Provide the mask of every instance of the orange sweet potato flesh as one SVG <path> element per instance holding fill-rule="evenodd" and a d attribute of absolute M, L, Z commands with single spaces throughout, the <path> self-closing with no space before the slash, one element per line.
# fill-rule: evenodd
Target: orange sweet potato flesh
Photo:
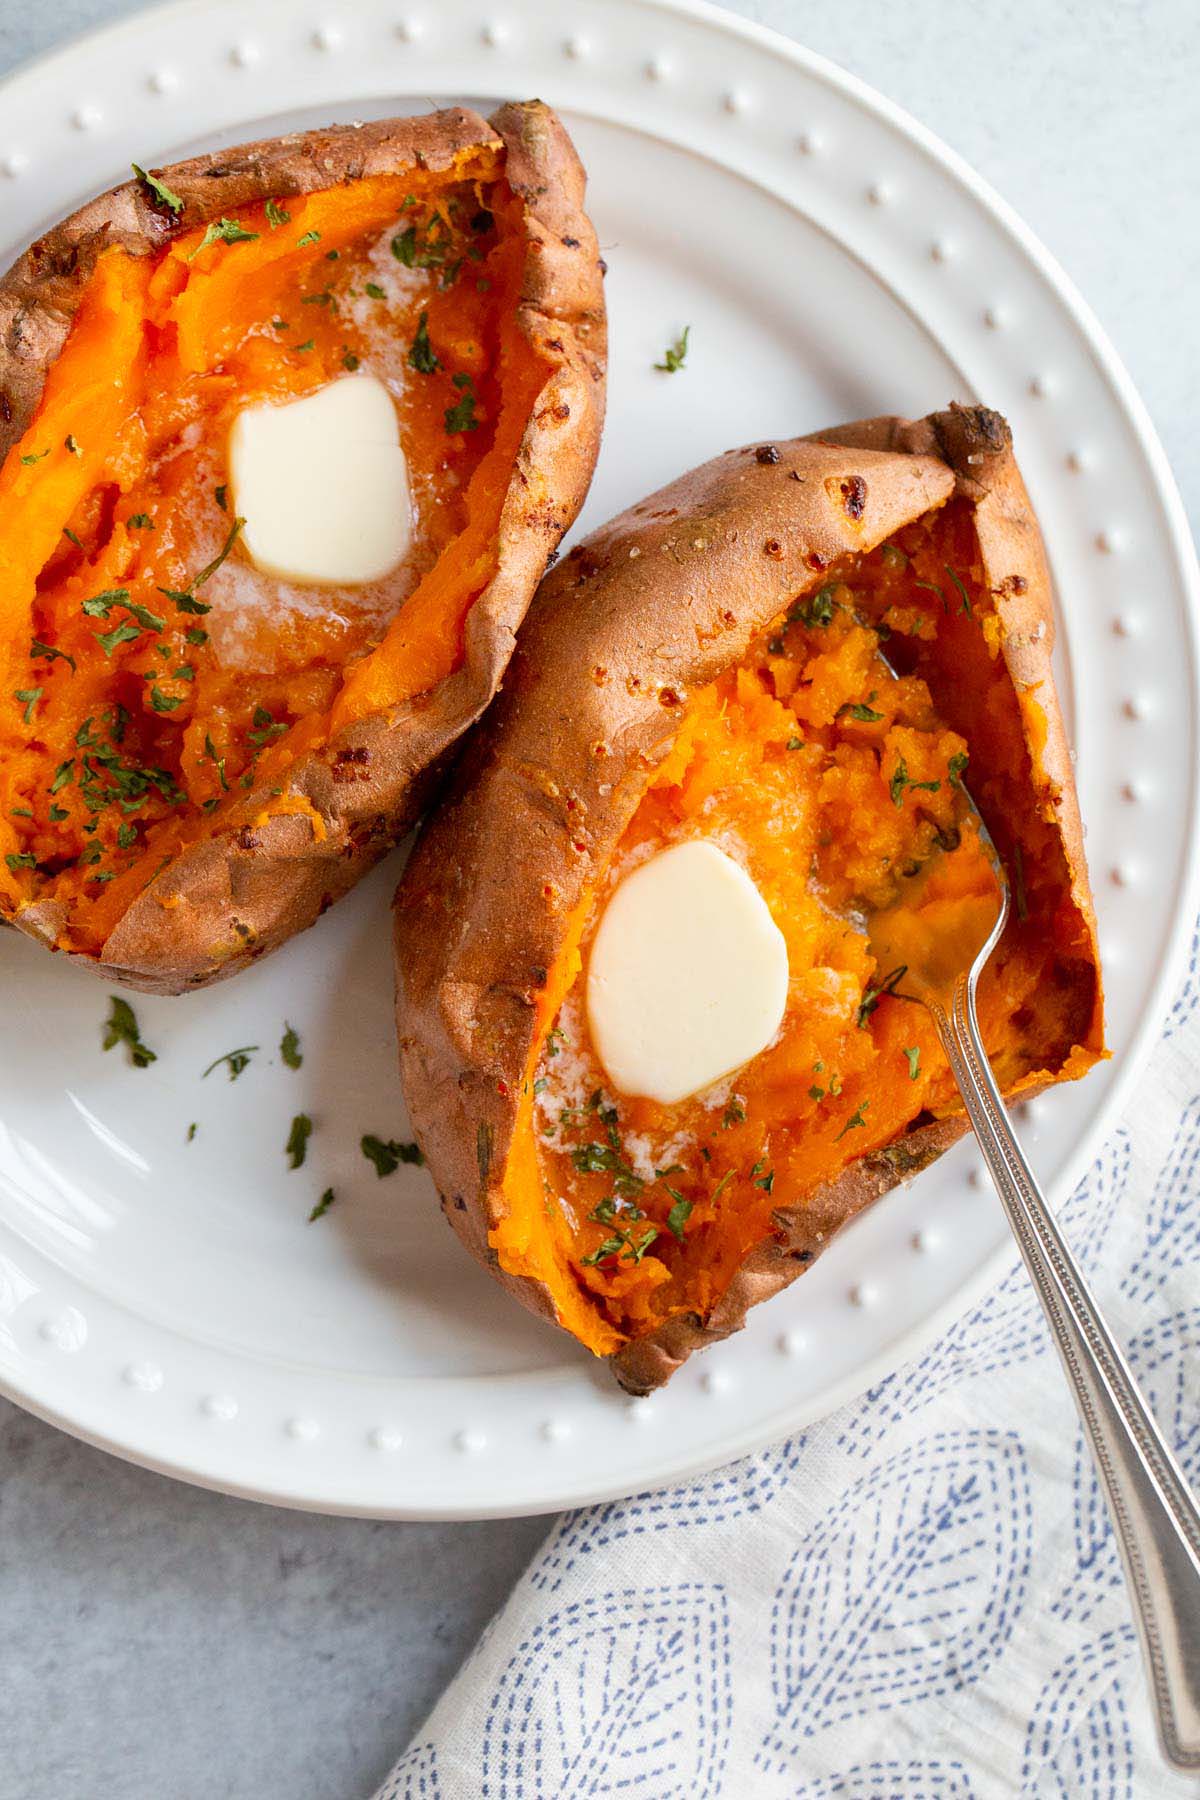
<path fill-rule="evenodd" d="M 490 125 L 467 110 L 296 136 L 173 167 L 107 195 L 32 247 L 0 286 L 0 915 L 111 979 L 172 993 L 231 974 L 308 924 L 409 827 L 444 753 L 496 691 L 530 593 L 583 499 L 595 460 L 603 403 L 604 314 L 594 234 L 582 210 L 583 174 L 559 121 L 536 103 L 503 108 Z M 391 577 L 362 589 L 301 589 L 256 573 L 244 551 L 225 472 L 227 433 L 242 407 L 287 402 L 362 368 L 392 390 L 414 496 L 414 551 Z"/>
<path fill-rule="evenodd" d="M 980 1019 L 998 1079 L 1010 1097 L 1080 1075 L 1104 1054 L 1099 966 L 1071 769 L 1051 677 L 1052 611 L 1046 563 L 1003 420 L 980 409 L 955 408 L 921 422 L 871 421 L 817 438 L 735 452 L 695 471 L 598 532 L 545 581 L 524 628 L 510 680 L 441 809 L 427 823 L 396 898 L 401 1064 L 413 1122 L 457 1231 L 520 1300 L 611 1361 L 625 1387 L 645 1392 L 811 1264 L 836 1230 L 879 1193 L 922 1168 L 965 1129 L 961 1106 L 929 1018 L 904 995 L 903 973 L 874 966 L 862 914 L 893 899 L 899 874 L 926 868 L 913 930 L 953 938 L 993 881 L 960 785 L 968 782 L 1011 874 L 1013 917 L 980 985 Z M 789 1004 L 777 1041 L 716 1089 L 671 1107 L 614 1093 L 589 1043 L 581 980 L 605 896 L 646 849 L 708 835 L 745 860 L 789 946 Z"/>

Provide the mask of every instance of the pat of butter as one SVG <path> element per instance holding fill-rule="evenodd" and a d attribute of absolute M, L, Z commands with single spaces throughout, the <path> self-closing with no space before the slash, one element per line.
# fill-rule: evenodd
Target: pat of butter
<path fill-rule="evenodd" d="M 228 462 L 233 506 L 244 521 L 243 544 L 255 566 L 269 574 L 304 584 L 354 585 L 381 579 L 408 555 L 412 536 L 412 508 L 406 461 L 400 445 L 396 408 L 388 391 L 376 377 L 365 373 L 339 379 L 312 394 L 286 404 L 249 406 L 239 414 L 230 431 Z"/>
<path fill-rule="evenodd" d="M 587 1011 L 593 1044 L 610 1081 L 621 1092 L 672 1104 L 698 1092 L 742 1066 L 772 1042 L 784 1017 L 788 990 L 787 945 L 755 883 L 740 865 L 710 842 L 694 839 L 658 853 L 621 881 L 605 909 L 592 948 L 587 979 Z"/>

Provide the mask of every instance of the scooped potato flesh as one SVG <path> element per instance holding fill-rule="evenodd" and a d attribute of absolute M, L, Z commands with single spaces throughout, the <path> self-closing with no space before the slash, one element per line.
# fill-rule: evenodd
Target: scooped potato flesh
<path fill-rule="evenodd" d="M 789 998 L 778 1035 L 731 1077 L 675 1101 L 620 1093 L 608 1076 L 579 976 L 551 1023 L 534 1072 L 530 1119 L 549 1229 L 608 1329 L 638 1337 L 673 1313 L 715 1305 L 744 1254 L 770 1232 L 773 1210 L 795 1204 L 864 1153 L 895 1142 L 916 1121 L 956 1110 L 956 1091 L 929 1017 L 905 996 L 903 970 L 875 968 L 863 926 L 863 911 L 888 903 L 900 871 L 934 866 L 921 903 L 940 930 L 992 888 L 991 870 L 960 788 L 975 741 L 988 809 L 1020 831 L 1021 894 L 1008 934 L 980 983 L 979 1011 L 998 1077 L 1006 1087 L 1062 1062 L 1087 1027 L 1044 908 L 1056 908 L 1062 889 L 1058 842 L 1030 811 L 1028 757 L 1011 682 L 994 653 L 991 602 L 973 567 L 969 516 L 955 507 L 904 529 L 896 544 L 838 566 L 823 589 L 791 610 L 712 686 L 693 694 L 672 748 L 656 769 L 615 853 L 580 949 L 585 971 L 604 930 L 606 898 L 648 857 L 682 842 L 735 843 L 784 940 L 790 969 Z M 492 1233 L 493 1248 L 517 1262 L 527 1215 L 517 1199 Z M 937 704 L 918 667 L 939 675 Z"/>

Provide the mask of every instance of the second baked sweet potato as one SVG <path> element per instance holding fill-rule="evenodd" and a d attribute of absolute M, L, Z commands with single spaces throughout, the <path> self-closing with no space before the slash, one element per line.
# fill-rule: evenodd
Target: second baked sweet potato
<path fill-rule="evenodd" d="M 954 408 L 917 423 L 883 418 L 802 440 L 735 450 L 678 480 L 592 535 L 541 586 L 503 692 L 443 805 L 426 824 L 397 896 L 398 1013 L 402 1070 L 413 1122 L 455 1230 L 516 1297 L 612 1362 L 622 1384 L 639 1393 L 662 1383 L 690 1352 L 737 1329 L 749 1308 L 795 1279 L 862 1206 L 929 1163 L 964 1131 L 965 1117 L 930 1019 L 904 996 L 903 971 L 874 966 L 862 916 L 894 895 L 896 877 L 938 858 L 941 899 L 952 906 L 984 876 L 979 842 L 963 829 L 955 782 L 967 780 L 1011 875 L 1013 916 L 979 987 L 981 1023 L 999 1082 L 1010 1097 L 1081 1075 L 1103 1054 L 1100 971 L 1071 766 L 1053 683 L 1051 590 L 1040 538 L 1002 419 L 980 408 Z M 670 1103 L 617 1089 L 598 1056 L 585 988 L 598 930 L 622 884 L 663 848 L 697 840 L 717 846 L 751 877 L 788 949 L 787 1006 L 775 1038 L 727 1079 Z"/>

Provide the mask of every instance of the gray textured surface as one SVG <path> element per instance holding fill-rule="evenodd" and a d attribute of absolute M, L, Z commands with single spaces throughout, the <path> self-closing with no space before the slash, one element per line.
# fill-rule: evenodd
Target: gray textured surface
<path fill-rule="evenodd" d="M 367 1795 L 473 1641 L 546 1528 L 544 1521 L 452 1526 L 379 1525 L 290 1514 L 184 1488 L 83 1447 L 0 1403 L 0 1800 L 49 1800 L 70 1793 L 96 1800 L 346 1800 Z M 1193 0 L 1107 2 L 1014 0 L 1004 7 L 949 7 L 944 0 L 861 0 L 851 9 L 765 0 L 738 9 L 794 35 L 883 89 L 963 153 L 1027 219 L 1087 295 L 1139 384 L 1172 459 L 1194 522 L 1200 502 L 1200 335 L 1195 306 L 1200 266 L 1194 183 L 1200 160 L 1199 61 Z M 136 9 L 122 0 L 0 0 L 0 73 L 76 31 Z"/>

